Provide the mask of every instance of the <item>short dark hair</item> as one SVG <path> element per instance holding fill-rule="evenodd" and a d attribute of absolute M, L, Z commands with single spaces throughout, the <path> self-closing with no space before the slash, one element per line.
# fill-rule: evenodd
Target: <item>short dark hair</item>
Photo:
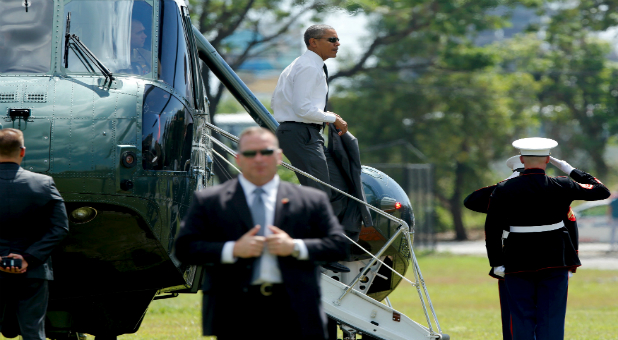
<path fill-rule="evenodd" d="M 324 34 L 326 30 L 334 30 L 334 28 L 328 25 L 322 24 L 316 24 L 318 25 L 313 25 L 308 28 L 307 29 L 304 34 L 304 41 L 307 47 L 310 45 L 309 40 L 312 38 L 321 38 Z"/>
<path fill-rule="evenodd" d="M 14 157 L 18 155 L 22 147 L 24 147 L 24 140 L 22 131 L 16 129 L 10 128 L 0 129 L 0 156 L 9 157 Z"/>
<path fill-rule="evenodd" d="M 240 144 L 243 138 L 243 137 L 253 135 L 268 135 L 272 136 L 274 144 L 273 146 L 277 149 L 279 148 L 279 144 L 278 139 L 275 134 L 270 131 L 270 130 L 260 127 L 255 126 L 253 127 L 249 127 L 242 131 L 239 137 L 238 148 L 240 151 Z"/>

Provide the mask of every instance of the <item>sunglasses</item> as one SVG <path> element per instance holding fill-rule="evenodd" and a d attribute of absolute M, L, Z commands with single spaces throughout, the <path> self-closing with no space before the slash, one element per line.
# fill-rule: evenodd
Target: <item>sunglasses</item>
<path fill-rule="evenodd" d="M 340 39 L 336 37 L 332 37 L 328 38 L 314 38 L 317 39 L 325 39 L 329 42 L 331 43 L 335 43 L 340 41 Z"/>
<path fill-rule="evenodd" d="M 253 158 L 254 157 L 259 153 L 264 156 L 269 156 L 273 154 L 275 150 L 273 149 L 264 149 L 262 150 L 250 150 L 242 151 L 241 154 L 242 155 L 245 157 L 249 158 Z"/>

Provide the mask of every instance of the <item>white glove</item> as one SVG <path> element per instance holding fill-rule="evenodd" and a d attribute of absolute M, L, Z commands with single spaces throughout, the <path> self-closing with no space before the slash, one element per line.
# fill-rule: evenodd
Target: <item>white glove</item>
<path fill-rule="evenodd" d="M 551 156 L 550 157 L 550 163 L 552 164 L 562 171 L 568 175 L 574 170 L 574 167 L 573 167 L 565 161 L 557 159 Z"/>
<path fill-rule="evenodd" d="M 508 180 L 512 178 L 517 177 L 520 175 L 520 172 L 516 171 L 513 171 L 513 172 L 510 176 L 505 179 L 506 180 Z"/>
<path fill-rule="evenodd" d="M 571 278 L 573 276 L 573 272 L 572 271 L 568 271 L 568 278 Z"/>
<path fill-rule="evenodd" d="M 499 267 L 494 267 L 494 275 L 502 277 L 506 276 L 505 275 L 505 267 L 503 266 L 497 266 Z"/>

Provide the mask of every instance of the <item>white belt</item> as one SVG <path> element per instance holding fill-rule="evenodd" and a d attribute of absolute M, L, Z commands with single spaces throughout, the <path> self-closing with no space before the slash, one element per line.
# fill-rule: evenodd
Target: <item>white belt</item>
<path fill-rule="evenodd" d="M 565 226 L 563 221 L 557 223 L 549 225 L 533 226 L 510 226 L 510 232 L 521 233 L 527 233 L 542 232 L 556 230 L 561 228 Z"/>

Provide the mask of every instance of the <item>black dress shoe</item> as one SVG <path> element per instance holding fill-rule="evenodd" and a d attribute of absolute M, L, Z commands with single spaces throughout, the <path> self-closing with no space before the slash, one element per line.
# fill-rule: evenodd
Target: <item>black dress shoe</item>
<path fill-rule="evenodd" d="M 340 272 L 345 273 L 350 272 L 350 269 L 348 267 L 337 262 L 330 262 L 332 263 L 328 263 L 321 266 L 324 268 L 330 270 L 334 272 Z"/>

